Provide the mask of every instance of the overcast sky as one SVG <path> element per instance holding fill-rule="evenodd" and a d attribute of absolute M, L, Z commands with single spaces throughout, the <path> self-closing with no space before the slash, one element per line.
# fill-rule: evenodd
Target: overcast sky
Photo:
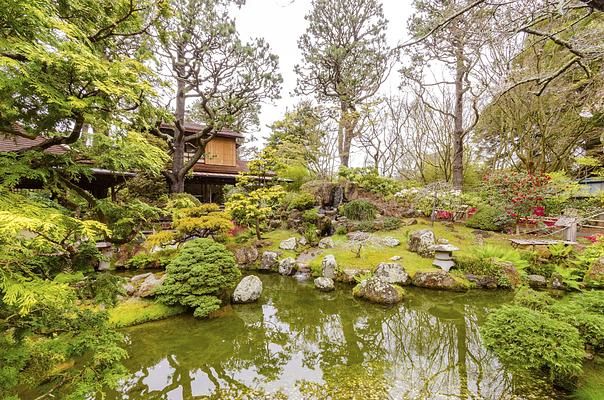
<path fill-rule="evenodd" d="M 286 110 L 290 109 L 299 99 L 292 94 L 296 84 L 296 75 L 294 71 L 294 65 L 301 62 L 301 55 L 297 45 L 298 38 L 303 34 L 307 26 L 304 17 L 309 11 L 311 4 L 311 0 L 247 0 L 246 4 L 236 13 L 236 23 L 242 38 L 262 37 L 269 43 L 273 53 L 279 56 L 280 71 L 284 80 L 280 99 L 271 104 L 263 104 L 259 132 L 247 132 L 258 137 L 260 143 L 271 132 L 266 126 L 281 118 Z M 390 44 L 394 44 L 406 38 L 406 30 L 407 20 L 412 13 L 411 0 L 382 0 L 385 15 L 389 22 L 387 37 Z M 391 76 L 382 89 L 383 94 L 397 90 L 398 82 L 397 74 L 394 70 Z"/>

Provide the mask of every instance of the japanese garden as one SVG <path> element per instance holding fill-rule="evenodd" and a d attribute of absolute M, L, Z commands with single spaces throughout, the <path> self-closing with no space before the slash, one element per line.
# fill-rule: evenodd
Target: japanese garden
<path fill-rule="evenodd" d="M 1 0 L 0 5 L 0 398 L 13 400 L 76 399 L 399 400 L 415 399 L 604 400 L 604 0 Z"/>

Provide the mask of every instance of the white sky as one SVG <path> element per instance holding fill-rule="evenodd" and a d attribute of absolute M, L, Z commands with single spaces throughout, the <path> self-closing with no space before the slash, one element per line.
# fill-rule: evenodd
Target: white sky
<path fill-rule="evenodd" d="M 296 97 L 292 94 L 296 84 L 296 75 L 294 71 L 294 65 L 301 62 L 301 55 L 297 45 L 298 38 L 304 33 L 307 25 L 304 17 L 311 8 L 311 0 L 247 0 L 245 5 L 236 13 L 236 24 L 242 38 L 263 37 L 269 44 L 273 53 L 279 56 L 280 71 L 284 80 L 280 98 L 272 104 L 264 104 L 260 116 L 260 132 L 246 132 L 256 136 L 260 143 L 271 132 L 266 126 L 282 117 L 286 110 L 290 109 L 301 99 Z M 407 20 L 412 13 L 411 0 L 382 0 L 385 15 L 389 22 L 387 37 L 389 43 L 393 45 L 406 38 L 406 32 Z M 398 74 L 394 68 L 389 79 L 382 88 L 383 93 L 396 92 L 398 84 Z"/>

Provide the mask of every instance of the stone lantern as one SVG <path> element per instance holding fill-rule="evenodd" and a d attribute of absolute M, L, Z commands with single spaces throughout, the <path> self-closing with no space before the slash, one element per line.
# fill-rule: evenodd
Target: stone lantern
<path fill-rule="evenodd" d="M 432 265 L 439 267 L 443 270 L 447 272 L 455 265 L 453 258 L 453 252 L 460 249 L 450 244 L 438 244 L 430 247 L 433 252 L 434 250 L 435 258 Z"/>

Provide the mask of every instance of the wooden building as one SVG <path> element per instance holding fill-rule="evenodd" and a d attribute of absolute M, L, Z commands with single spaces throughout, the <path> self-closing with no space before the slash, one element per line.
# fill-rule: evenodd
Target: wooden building
<path fill-rule="evenodd" d="M 243 141 L 243 134 L 236 132 L 224 130 L 215 135 L 206 145 L 206 153 L 194 166 L 192 172 L 187 178 L 185 184 L 185 191 L 205 202 L 223 203 L 223 186 L 235 184 L 239 172 L 247 170 L 246 163 L 239 159 L 237 150 Z M 120 172 L 97 168 L 91 165 L 92 176 L 91 180 L 83 179 L 77 183 L 98 198 L 103 198 L 109 195 L 111 188 L 123 183 L 130 178 L 137 175 L 133 172 Z M 32 140 L 16 136 L 6 137 L 0 136 L 0 153 L 13 152 L 35 145 L 43 141 L 43 137 Z M 36 189 L 42 187 L 41 182 L 29 181 L 24 181 L 19 184 L 20 188 Z M 70 150 L 68 146 L 53 146 L 45 151 L 54 154 L 63 154 Z M 203 126 L 190 123 L 185 126 L 187 131 L 193 133 L 198 132 Z M 163 131 L 168 131 L 172 129 L 171 125 L 164 124 L 159 128 Z M 90 164 L 85 159 L 82 163 Z M 193 154 L 192 147 L 188 153 Z"/>
<path fill-rule="evenodd" d="M 243 142 L 244 137 L 241 133 L 227 130 L 223 130 L 215 134 L 206 146 L 205 153 L 194 166 L 192 173 L 186 178 L 185 191 L 193 195 L 203 202 L 223 203 L 223 190 L 225 185 L 234 185 L 240 172 L 247 170 L 247 163 L 239 159 L 237 150 Z M 192 123 L 186 123 L 185 128 L 186 134 L 194 134 L 203 129 L 203 125 Z M 173 126 L 168 124 L 162 124 L 160 130 L 168 133 L 172 132 Z M 187 159 L 187 154 L 194 154 L 193 147 L 187 149 L 185 160 Z"/>

